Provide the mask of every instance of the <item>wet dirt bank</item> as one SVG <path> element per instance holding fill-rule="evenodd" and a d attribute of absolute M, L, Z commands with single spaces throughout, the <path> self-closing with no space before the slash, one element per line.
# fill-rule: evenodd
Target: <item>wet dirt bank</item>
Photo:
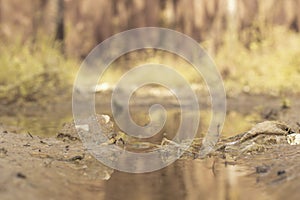
<path fill-rule="evenodd" d="M 76 135 L 63 135 L 48 138 L 23 134 L 10 133 L 0 128 L 0 167 L 1 171 L 0 184 L 0 196 L 2 200 L 11 199 L 254 199 L 280 199 L 284 198 L 295 199 L 299 196 L 300 158 L 300 146 L 279 145 L 261 154 L 247 155 L 233 161 L 216 157 L 212 157 L 204 159 L 181 159 L 163 169 L 152 173 L 138 174 L 131 174 L 113 170 L 103 165 L 87 152 Z"/>
<path fill-rule="evenodd" d="M 0 127 L 0 199 L 254 199 L 280 199 L 284 198 L 295 199 L 299 196 L 300 146 L 278 146 L 260 154 L 248 155 L 235 161 L 230 161 L 215 157 L 207 158 L 203 160 L 198 159 L 192 160 L 180 160 L 169 166 L 156 172 L 144 174 L 130 174 L 112 170 L 103 165 L 91 156 L 84 148 L 76 135 L 57 138 L 57 131 L 53 131 L 52 136 L 36 136 L 43 134 L 27 133 L 25 128 L 25 134 L 12 134 L 5 124 Z M 241 95 L 243 96 L 228 98 L 227 103 L 228 107 L 227 112 L 229 116 L 236 113 L 242 114 L 237 116 L 242 122 L 246 119 L 242 117 L 254 113 L 260 116 L 260 120 L 283 120 L 296 130 L 299 130 L 299 117 L 300 103 L 297 95 L 288 97 L 290 102 L 287 109 L 281 97 Z M 237 134 L 240 130 L 247 131 L 246 127 L 257 122 L 252 120 L 245 126 L 239 129 L 235 128 L 239 125 L 239 121 L 231 121 L 227 119 L 224 130 L 232 130 L 228 135 Z"/>
<path fill-rule="evenodd" d="M 283 120 L 297 129 L 298 116 L 298 112 L 300 109 L 300 94 L 290 94 L 278 96 L 273 96 L 265 94 L 257 95 L 252 95 L 243 93 L 237 96 L 233 96 L 227 97 L 227 114 L 225 123 L 222 134 L 229 135 L 240 133 L 248 129 L 256 123 L 265 120 Z M 40 105 L 35 103 L 31 103 L 19 105 L 8 105 L 0 104 L 0 124 L 8 130 L 12 132 L 29 132 L 34 135 L 51 136 L 55 135 L 61 128 L 63 124 L 72 120 L 72 103 L 71 98 L 54 104 L 50 102 L 46 105 Z M 172 110 L 175 110 L 172 117 L 178 113 L 178 106 L 176 105 L 170 104 L 163 98 L 154 97 L 152 96 L 145 101 L 145 97 L 134 101 L 133 109 L 137 108 L 139 113 L 147 113 L 149 108 L 142 105 L 148 102 L 162 103 Z M 96 94 L 96 109 L 97 113 L 103 113 L 111 116 L 111 110 L 110 93 Z M 209 101 L 211 99 L 203 98 L 199 98 L 201 111 L 205 111 L 211 109 Z M 287 99 L 288 107 L 287 109 L 283 108 L 284 103 Z M 204 120 L 206 113 L 203 116 Z"/>

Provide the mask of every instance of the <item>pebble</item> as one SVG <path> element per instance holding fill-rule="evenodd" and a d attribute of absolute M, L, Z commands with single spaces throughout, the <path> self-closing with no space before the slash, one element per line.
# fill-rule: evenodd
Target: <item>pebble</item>
<path fill-rule="evenodd" d="M 300 133 L 292 133 L 294 134 L 290 134 L 287 136 L 287 140 L 290 145 L 299 145 L 300 143 Z"/>

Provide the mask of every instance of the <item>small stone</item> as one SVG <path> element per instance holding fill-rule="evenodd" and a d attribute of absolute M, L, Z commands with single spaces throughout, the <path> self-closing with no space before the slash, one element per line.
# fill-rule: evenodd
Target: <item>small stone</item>
<path fill-rule="evenodd" d="M 300 143 L 300 134 L 298 133 L 295 133 L 287 135 L 287 140 L 290 145 L 299 145 Z"/>
<path fill-rule="evenodd" d="M 87 124 L 84 124 L 80 125 L 76 125 L 76 129 L 81 129 L 85 131 L 89 131 L 89 125 Z"/>
<path fill-rule="evenodd" d="M 278 177 L 279 176 L 285 174 L 287 172 L 284 170 L 280 170 L 278 171 L 277 172 Z"/>
<path fill-rule="evenodd" d="M 256 169 L 256 173 L 260 174 L 263 173 L 267 173 L 269 171 L 269 167 L 267 166 L 257 166 Z"/>
<path fill-rule="evenodd" d="M 5 157 L 7 154 L 7 150 L 4 148 L 0 148 L 0 158 Z"/>
<path fill-rule="evenodd" d="M 107 115 L 102 115 L 103 119 L 104 117 L 105 123 L 106 124 L 110 121 L 110 117 Z"/>
<path fill-rule="evenodd" d="M 26 175 L 22 174 L 24 173 L 18 172 L 16 175 L 17 177 L 22 179 L 26 179 Z"/>

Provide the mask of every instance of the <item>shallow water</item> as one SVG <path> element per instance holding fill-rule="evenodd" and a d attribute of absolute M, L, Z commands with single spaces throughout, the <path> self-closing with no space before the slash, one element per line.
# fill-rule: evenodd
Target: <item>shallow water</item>
<path fill-rule="evenodd" d="M 34 135 L 49 136 L 55 135 L 60 131 L 64 124 L 72 121 L 73 117 L 70 103 L 66 103 L 67 106 L 58 105 L 57 108 L 43 112 L 43 110 L 35 111 L 30 111 L 30 109 L 16 113 L 13 113 L 9 115 L 0 115 L 0 124 L 4 125 L 10 132 L 29 132 Z M 260 120 L 260 116 L 255 111 L 247 113 L 240 113 L 236 111 L 227 112 L 226 120 L 221 133 L 225 136 L 231 136 L 243 132 L 247 130 L 258 121 Z M 157 134 L 156 139 L 159 140 L 165 136 L 172 138 L 175 134 L 177 132 L 180 120 L 180 109 L 176 107 L 167 108 L 167 119 L 165 124 L 161 131 Z M 149 122 L 148 107 L 139 106 L 131 108 L 132 119 L 139 125 L 144 126 Z M 197 134 L 198 137 L 206 134 L 211 118 L 211 110 L 202 109 L 200 112 L 200 119 Z M 106 103 L 105 107 L 101 107 L 101 113 L 112 116 L 110 108 Z M 195 113 L 195 111 L 191 111 L 191 113 Z"/>
<path fill-rule="evenodd" d="M 272 199 L 270 194 L 265 194 L 262 190 L 256 183 L 255 178 L 246 176 L 251 173 L 251 170 L 237 166 L 227 165 L 219 161 L 214 162 L 211 158 L 207 160 L 180 160 L 165 168 L 155 172 L 143 174 L 131 174 L 120 172 L 114 172 L 109 180 L 104 183 L 103 199 L 160 199 L 164 200 L 183 199 L 221 199 Z"/>
<path fill-rule="evenodd" d="M 257 199 L 261 200 L 272 199 L 299 199 L 299 181 L 300 174 L 299 155 L 300 146 L 282 145 L 266 152 L 256 155 L 250 155 L 243 158 L 236 162 L 228 162 L 223 159 L 214 157 L 202 160 L 198 159 L 192 160 L 178 160 L 172 164 L 156 172 L 140 174 L 130 174 L 116 171 L 112 174 L 110 179 L 104 183 L 103 199 L 162 199 L 166 200 L 170 199 L 221 199 Z M 267 170 L 264 171 L 258 171 L 263 168 Z"/>
<path fill-rule="evenodd" d="M 296 190 L 292 190 L 288 182 L 285 186 L 286 192 L 281 192 L 276 189 L 276 185 L 269 186 L 261 181 L 267 175 L 263 174 L 261 179 L 257 179 L 255 175 L 257 165 L 263 165 L 269 157 L 263 156 L 261 160 L 257 160 L 253 165 L 249 165 L 249 161 L 242 161 L 236 165 L 226 164 L 224 160 L 220 159 L 210 158 L 203 160 L 179 160 L 165 168 L 151 173 L 139 174 L 132 174 L 116 171 L 112 173 L 110 179 L 106 181 L 100 181 L 86 183 L 82 190 L 79 189 L 80 183 L 76 183 L 82 197 L 88 197 L 92 196 L 98 199 L 158 199 L 221 199 L 281 199 L 277 197 L 289 197 L 289 192 L 293 192 L 292 200 L 298 196 L 294 194 Z M 72 116 L 70 103 L 68 106 L 60 106 L 56 109 L 50 110 L 46 112 L 25 112 L 10 116 L 0 116 L 1 123 L 11 126 L 6 128 L 17 129 L 13 126 L 21 126 L 24 132 L 29 132 L 34 135 L 40 135 L 47 136 L 56 135 L 63 123 L 71 121 Z M 237 109 L 228 111 L 225 123 L 222 132 L 223 136 L 231 136 L 243 132 L 247 130 L 261 118 L 255 109 L 249 109 L 249 112 L 240 113 Z M 176 106 L 170 106 L 168 112 L 168 120 L 163 128 L 157 135 L 152 138 L 155 142 L 159 142 L 162 137 L 172 138 L 178 127 L 178 121 L 180 118 L 180 112 Z M 131 109 L 133 119 L 137 124 L 144 125 L 149 122 L 148 113 L 148 107 L 138 106 Z M 198 136 L 205 133 L 209 124 L 211 115 L 209 110 L 204 109 L 200 111 L 201 116 L 198 133 Z M 100 105 L 102 109 L 103 113 L 111 115 L 109 104 Z M 272 157 L 269 161 L 272 165 L 272 159 L 277 159 Z"/>

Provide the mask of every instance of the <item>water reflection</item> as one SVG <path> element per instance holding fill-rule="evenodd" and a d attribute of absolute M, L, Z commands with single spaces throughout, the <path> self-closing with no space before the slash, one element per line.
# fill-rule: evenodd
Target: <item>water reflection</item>
<path fill-rule="evenodd" d="M 7 127 L 8 130 L 14 132 L 29 132 L 34 135 L 38 135 L 49 136 L 56 135 L 64 123 L 72 121 L 72 113 L 70 107 L 69 106 L 45 112 L 41 111 L 25 112 L 20 111 L 14 115 L 4 115 L 0 116 L 0 122 Z M 231 136 L 248 130 L 254 123 L 260 119 L 260 116 L 254 112 L 246 114 L 242 114 L 236 111 L 232 111 L 227 113 L 226 119 L 222 133 L 223 136 Z M 175 107 L 168 109 L 166 123 L 160 132 L 151 137 L 151 141 L 159 143 L 163 137 L 172 138 L 176 135 L 179 125 L 181 114 L 179 109 Z M 147 107 L 138 106 L 131 108 L 132 119 L 139 125 L 143 126 L 150 122 L 149 115 Z M 200 111 L 191 111 L 191 115 L 194 112 L 200 112 L 200 121 L 196 137 L 202 137 L 207 131 L 211 118 L 211 110 L 202 110 Z M 109 105 L 101 112 L 112 116 L 112 115 Z"/>
<path fill-rule="evenodd" d="M 251 172 L 249 172 L 236 166 L 225 166 L 222 162 L 211 159 L 205 160 L 196 160 L 190 161 L 180 160 L 169 166 L 161 170 L 155 172 L 143 174 L 131 174 L 120 172 L 115 172 L 110 179 L 104 183 L 104 199 L 110 200 L 115 199 L 159 199 L 164 200 L 183 199 L 181 200 L 190 199 L 250 199 L 254 198 L 261 199 L 265 199 L 266 197 L 258 187 L 254 187 L 255 181 L 256 180 L 242 176 Z"/>
<path fill-rule="evenodd" d="M 71 122 L 73 117 L 70 104 L 67 103 L 63 105 L 58 105 L 52 109 L 40 109 L 36 110 L 29 108 L 25 110 L 20 110 L 16 113 L 4 114 L 0 116 L 0 123 L 9 131 L 19 133 L 25 133 L 29 132 L 33 135 L 47 136 L 51 136 L 56 135 L 61 128 L 62 128 L 63 124 L 67 122 Z"/>

